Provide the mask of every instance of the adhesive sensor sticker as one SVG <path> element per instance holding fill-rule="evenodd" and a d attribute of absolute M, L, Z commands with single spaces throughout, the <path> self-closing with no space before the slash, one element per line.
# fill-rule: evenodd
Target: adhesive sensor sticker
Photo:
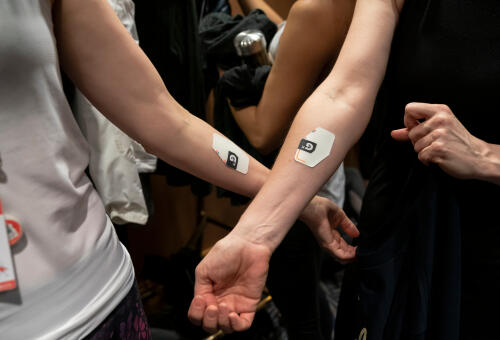
<path fill-rule="evenodd" d="M 318 127 L 301 140 L 295 155 L 295 160 L 298 162 L 310 167 L 314 167 L 330 155 L 331 149 L 333 145 L 335 138 L 334 134 L 324 129 Z"/>
<path fill-rule="evenodd" d="M 249 160 L 248 155 L 235 144 L 231 141 L 224 137 L 217 134 L 213 134 L 213 148 L 224 163 L 229 167 L 235 170 L 244 174 L 248 174 Z"/>

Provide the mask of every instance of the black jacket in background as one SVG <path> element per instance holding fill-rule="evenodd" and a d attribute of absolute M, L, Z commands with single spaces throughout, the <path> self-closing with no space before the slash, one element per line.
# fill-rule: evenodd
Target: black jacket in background
<path fill-rule="evenodd" d="M 135 18 L 141 47 L 157 69 L 168 90 L 177 101 L 191 113 L 204 120 L 205 116 L 204 105 L 205 101 L 204 80 L 202 66 L 200 43 L 198 35 L 198 23 L 197 4 L 195 0 L 134 0 L 136 8 L 136 14 Z M 172 185 L 191 185 L 193 193 L 199 196 L 207 195 L 211 190 L 209 184 L 193 176 L 175 168 L 159 160 L 156 173 L 166 175 L 167 182 Z"/>

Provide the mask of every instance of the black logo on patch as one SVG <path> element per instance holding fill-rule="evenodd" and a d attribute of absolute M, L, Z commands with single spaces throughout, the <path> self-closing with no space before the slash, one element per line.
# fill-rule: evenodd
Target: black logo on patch
<path fill-rule="evenodd" d="M 237 169 L 238 161 L 238 156 L 234 153 L 230 151 L 228 151 L 228 155 L 226 163 L 226 166 L 231 167 L 229 168 Z"/>
<path fill-rule="evenodd" d="M 309 153 L 313 153 L 316 150 L 317 144 L 311 141 L 304 139 L 302 139 L 299 145 L 299 150 L 301 150 L 305 151 Z"/>

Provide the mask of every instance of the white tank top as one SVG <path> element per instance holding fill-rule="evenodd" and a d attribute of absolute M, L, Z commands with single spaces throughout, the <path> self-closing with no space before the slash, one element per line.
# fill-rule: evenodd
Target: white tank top
<path fill-rule="evenodd" d="M 133 284 L 134 274 L 129 255 L 117 239 L 112 225 L 106 216 L 102 203 L 84 172 L 89 162 L 88 147 L 73 117 L 63 92 L 52 25 L 50 0 L 0 0 L 0 145 L 1 169 L 7 180 L 0 182 L 0 194 L 5 214 L 16 219 L 23 229 L 25 236 L 12 250 L 18 279 L 18 290 L 0 294 L 0 336 L 1 340 L 38 339 L 78 339 L 92 331 L 124 297 Z"/>

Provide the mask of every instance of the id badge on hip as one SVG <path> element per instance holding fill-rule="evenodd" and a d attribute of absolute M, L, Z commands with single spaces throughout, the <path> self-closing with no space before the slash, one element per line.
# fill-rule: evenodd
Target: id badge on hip
<path fill-rule="evenodd" d="M 4 214 L 3 215 L 1 202 L 0 200 L 0 292 L 11 290 L 16 288 L 17 286 L 11 248 L 7 231 L 7 226 Z"/>

